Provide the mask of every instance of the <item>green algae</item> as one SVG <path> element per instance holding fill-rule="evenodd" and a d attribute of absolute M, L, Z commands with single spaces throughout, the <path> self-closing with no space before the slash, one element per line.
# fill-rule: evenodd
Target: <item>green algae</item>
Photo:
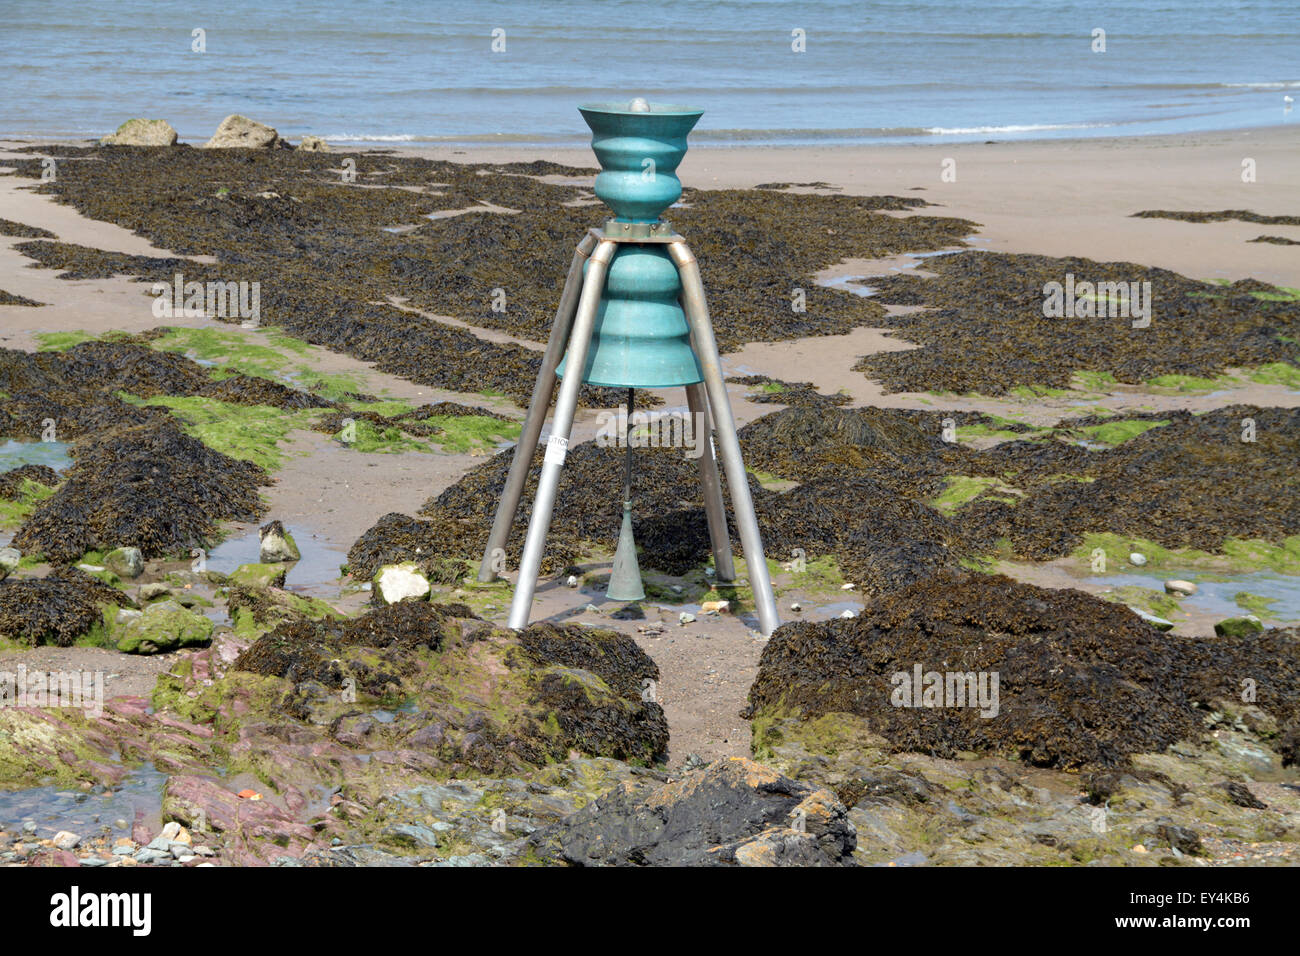
<path fill-rule="evenodd" d="M 1130 538 L 1111 533 L 1088 533 L 1070 556 L 1085 566 L 1091 566 L 1094 551 L 1100 549 L 1105 553 L 1108 571 L 1129 567 L 1129 555 L 1134 552 L 1142 554 L 1147 559 L 1144 568 L 1154 571 L 1177 571 L 1191 568 L 1232 572 L 1270 570 L 1283 574 L 1300 575 L 1300 535 L 1290 536 L 1279 545 L 1260 540 L 1225 539 L 1221 553 L 1216 554 L 1190 548 L 1170 549 L 1143 538 Z"/>
<path fill-rule="evenodd" d="M 516 440 L 521 432 L 521 424 L 480 415 L 465 416 L 435 415 L 420 420 L 425 424 L 440 429 L 442 433 L 431 439 L 447 452 L 464 453 L 474 449 L 495 449 L 501 442 Z"/>
<path fill-rule="evenodd" d="M 1243 609 L 1262 619 L 1275 618 L 1279 615 L 1270 609 L 1270 605 L 1275 604 L 1278 599 L 1265 596 L 1257 595 L 1242 590 L 1234 595 L 1234 602 Z"/>
<path fill-rule="evenodd" d="M 319 411 L 310 409 L 297 412 L 289 412 L 267 405 L 239 405 L 203 396 L 186 397 L 159 396 L 146 401 L 124 394 L 123 399 L 134 404 L 167 408 L 179 419 L 185 432 L 214 450 L 236 459 L 251 462 L 272 473 L 283 466 L 286 453 L 280 446 L 294 429 L 306 430 Z"/>
<path fill-rule="evenodd" d="M 21 525 L 38 505 L 52 496 L 56 489 L 28 479 L 22 479 L 15 495 L 8 498 L 0 498 L 0 529 L 13 530 Z"/>
<path fill-rule="evenodd" d="M 991 500 L 1014 504 L 1019 500 L 1016 490 L 991 477 L 953 475 L 945 479 L 947 483 L 943 492 L 938 496 L 930 500 L 929 505 L 946 514 L 950 514 L 974 499 L 983 496 Z M 986 494 L 991 491 L 1000 491 L 1004 494 Z"/>
<path fill-rule="evenodd" d="M 1168 420 L 1156 421 L 1129 419 L 1120 421 L 1109 422 L 1099 425 L 1080 427 L 1077 431 L 1089 437 L 1091 441 L 1112 446 L 1118 445 L 1151 429 L 1168 425 Z"/>

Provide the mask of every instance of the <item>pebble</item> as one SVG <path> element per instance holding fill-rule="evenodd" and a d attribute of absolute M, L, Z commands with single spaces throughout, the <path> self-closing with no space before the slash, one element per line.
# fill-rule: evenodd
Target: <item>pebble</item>
<path fill-rule="evenodd" d="M 1164 582 L 1164 588 L 1167 593 L 1184 596 L 1190 596 L 1196 594 L 1198 590 L 1197 585 L 1189 581 L 1177 579 L 1174 579 Z"/>
<path fill-rule="evenodd" d="M 705 601 L 701 606 L 701 613 L 708 614 L 719 614 L 728 610 L 731 603 L 727 600 L 718 600 L 716 601 Z"/>
<path fill-rule="evenodd" d="M 790 609 L 795 612 L 799 612 L 802 611 L 802 605 L 798 602 L 791 602 Z"/>
<path fill-rule="evenodd" d="M 173 844 L 179 843 L 188 846 L 192 844 L 192 839 L 191 835 L 187 829 L 177 822 L 173 821 L 165 824 L 159 836 Z"/>
<path fill-rule="evenodd" d="M 839 616 L 840 618 L 845 619 L 851 619 L 857 616 L 856 612 L 849 610 L 844 610 Z"/>
<path fill-rule="evenodd" d="M 567 586 L 571 588 L 576 588 L 578 585 L 578 578 L 574 575 L 569 575 L 566 581 Z"/>
<path fill-rule="evenodd" d="M 52 841 L 54 846 L 61 850 L 70 850 L 76 847 L 81 841 L 81 836 L 66 830 L 58 832 L 54 837 Z"/>
<path fill-rule="evenodd" d="M 1136 552 L 1134 552 L 1129 555 L 1129 562 L 1135 566 L 1142 566 L 1146 564 L 1147 560 L 1145 556 Z"/>
<path fill-rule="evenodd" d="M 679 616 L 679 625 L 686 625 L 695 622 L 696 619 L 695 615 L 688 612 L 682 612 Z"/>
<path fill-rule="evenodd" d="M 841 585 L 841 590 L 846 591 L 851 591 L 855 589 L 855 585 L 852 583 L 845 583 Z"/>

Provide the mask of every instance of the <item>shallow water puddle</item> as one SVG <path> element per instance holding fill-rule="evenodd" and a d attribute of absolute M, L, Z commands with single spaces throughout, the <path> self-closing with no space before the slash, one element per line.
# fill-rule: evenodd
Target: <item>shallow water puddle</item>
<path fill-rule="evenodd" d="M 86 838 L 97 833 L 113 832 L 128 837 L 137 815 L 150 826 L 157 824 L 160 816 L 162 790 L 169 776 L 146 764 L 130 774 L 114 789 L 95 788 L 90 791 L 70 790 L 49 786 L 10 791 L 0 791 L 0 829 L 16 831 L 29 821 L 36 825 L 36 838 L 48 838 L 61 830 L 67 830 Z"/>
<path fill-rule="evenodd" d="M 285 588 L 289 590 L 335 592 L 341 579 L 340 566 L 347 563 L 346 552 L 311 537 L 309 531 L 300 527 L 287 526 L 287 530 L 293 535 L 302 555 L 301 560 L 287 565 Z M 210 569 L 228 575 L 241 565 L 260 562 L 260 533 L 256 527 L 240 535 L 227 539 L 207 554 L 207 564 Z"/>
<path fill-rule="evenodd" d="M 10 439 L 0 445 L 0 472 L 6 471 L 28 464 L 45 465 L 61 472 L 71 465 L 72 461 L 69 451 L 71 444 L 62 442 L 26 442 Z"/>
<path fill-rule="evenodd" d="M 1164 580 L 1177 579 L 1187 580 L 1197 585 L 1197 594 L 1179 599 L 1181 607 L 1197 610 L 1224 618 L 1241 616 L 1250 612 L 1236 602 L 1235 596 L 1243 592 L 1274 601 L 1267 605 L 1268 617 L 1261 616 L 1266 625 L 1300 621 L 1300 579 L 1267 571 L 1261 571 L 1232 575 L 1203 572 L 1166 570 L 1159 574 L 1129 573 L 1089 577 L 1091 583 L 1114 588 L 1136 586 L 1164 592 Z"/>

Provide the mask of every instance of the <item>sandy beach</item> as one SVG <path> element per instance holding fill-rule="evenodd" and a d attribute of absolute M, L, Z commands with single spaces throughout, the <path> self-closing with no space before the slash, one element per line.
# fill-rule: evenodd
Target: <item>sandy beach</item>
<path fill-rule="evenodd" d="M 678 175 L 695 190 L 744 190 L 755 202 L 776 190 L 797 197 L 902 197 L 929 205 L 884 210 L 879 216 L 970 220 L 963 245 L 907 248 L 883 257 L 846 249 L 815 269 L 815 282 L 860 293 L 882 279 L 915 277 L 941 283 L 929 254 L 965 250 L 1122 263 L 1176 273 L 1178 281 L 1223 284 L 1251 279 L 1293 292 L 1300 284 L 1300 253 L 1295 245 L 1251 241 L 1265 235 L 1300 242 L 1300 224 L 1135 218 L 1141 210 L 1196 212 L 1244 209 L 1263 218 L 1300 213 L 1300 159 L 1295 128 L 1169 136 L 930 146 L 696 148 L 689 152 Z M 156 318 L 147 286 L 127 274 L 67 279 L 33 262 L 33 241 L 158 260 L 195 273 L 221 266 L 220 250 L 183 252 L 156 244 L 139 231 L 84 215 L 11 170 L 44 155 L 57 156 L 62 177 L 96 156 L 62 157 L 61 147 L 85 144 L 0 141 L 0 218 L 50 234 L 0 236 L 0 290 L 41 303 L 40 308 L 0 304 L 0 347 L 28 352 L 116 332 L 138 335 L 163 325 L 224 335 L 220 349 L 206 353 L 208 339 L 180 337 L 177 352 L 233 370 L 247 348 L 293 356 L 276 381 L 294 387 L 306 381 L 347 382 L 348 394 L 407 408 L 448 401 L 522 421 L 522 404 L 497 390 L 438 387 L 359 356 L 356 349 L 301 342 L 288 353 L 275 327 L 252 329 L 207 317 Z M 862 359 L 917 349 L 905 329 L 856 322 L 847 333 L 749 341 L 722 355 L 728 376 L 765 376 L 779 383 L 804 382 L 845 410 L 877 409 L 920 416 L 991 416 L 963 437 L 961 447 L 979 452 L 1023 436 L 1050 437 L 1072 418 L 1201 415 L 1240 405 L 1284 411 L 1300 407 L 1300 389 L 1244 363 L 1216 385 L 1189 387 L 1127 382 L 989 393 L 902 389 L 859 368 Z M 755 746 L 744 710 L 767 642 L 748 614 L 703 615 L 699 576 L 650 574 L 661 595 L 675 588 L 686 597 L 646 601 L 643 616 L 621 616 L 602 592 L 610 550 L 586 553 L 576 588 L 555 575 L 542 578 L 532 619 L 612 628 L 631 637 L 659 668 L 659 698 L 671 732 L 670 766 L 751 755 Z M 326 601 L 351 615 L 363 612 L 371 596 L 337 567 L 386 514 L 417 515 L 508 443 L 395 448 L 393 454 L 359 454 L 332 435 L 296 422 L 273 446 L 279 460 L 262 492 L 267 517 L 279 519 L 315 557 L 291 570 L 285 586 L 294 594 Z M 366 188 L 437 196 L 437 187 L 401 184 L 385 189 L 383 164 L 391 157 L 479 164 L 553 163 L 590 169 L 590 151 L 488 148 L 409 148 L 325 153 L 329 177 L 351 155 L 375 165 Z M 1078 589 L 1113 603 L 1159 601 L 1159 577 L 1138 584 L 1092 574 L 1076 552 L 1037 560 L 1002 552 L 985 568 L 1046 589 Z M 810 581 L 797 575 L 785 552 L 772 549 L 782 619 L 826 622 L 860 613 L 876 593 L 862 580 Z M 534 357 L 544 347 L 540 335 L 439 312 L 393 290 L 372 302 L 434 330 L 451 330 Z M 109 693 L 146 695 L 159 670 L 158 658 L 128 658 L 94 647 L 50 647 L 31 656 L 45 666 L 98 668 L 114 657 Z M 213 559 L 223 573 L 257 559 L 257 521 L 226 521 Z M 1173 635 L 1206 639 L 1227 612 L 1218 596 L 1176 607 Z M 469 601 L 476 612 L 499 625 L 505 619 L 509 590 L 478 591 L 466 581 L 438 589 L 439 598 Z M 729 385 L 739 426 L 786 409 L 747 384 Z M 138 585 L 185 573 L 186 561 L 154 557 Z M 878 298 L 889 319 L 927 311 L 890 289 Z M 574 444 L 596 437 L 602 408 L 585 407 L 574 424 Z M 471 190 L 480 219 L 509 221 L 510 209 Z M 196 578 L 193 592 L 218 605 L 208 616 L 227 627 L 220 589 Z M 544 174 L 536 183 L 590 190 L 590 175 Z M 1061 798 L 1077 786 L 1053 771 L 1038 782 Z M 1224 556 L 1199 568 L 1207 575 L 1244 573 Z M 598 226 L 604 210 L 589 197 L 577 202 Z M 800 483 L 764 474 L 764 488 L 782 491 Z M 269 177 L 259 193 L 268 204 L 284 200 Z M 675 389 L 653 393 L 671 410 L 683 402 Z M 726 262 L 703 260 L 705 280 L 726 270 Z M 935 496 L 928 503 L 948 516 L 960 508 Z M 733 315 L 720 308 L 713 322 L 728 329 Z M 1283 600 L 1280 624 L 1300 614 Z M 812 227 L 836 235 L 833 217 Z M 1000 490 L 990 478 L 972 492 Z"/>

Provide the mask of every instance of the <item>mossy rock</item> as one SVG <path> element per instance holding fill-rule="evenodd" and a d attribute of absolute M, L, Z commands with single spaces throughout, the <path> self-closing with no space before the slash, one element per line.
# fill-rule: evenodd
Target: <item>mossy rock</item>
<path fill-rule="evenodd" d="M 253 563 L 239 566 L 229 575 L 228 584 L 251 588 L 262 588 L 281 587 L 285 584 L 286 569 L 282 564 L 274 563 Z"/>
<path fill-rule="evenodd" d="M 104 557 L 104 567 L 121 578 L 128 578 L 133 579 L 140 576 L 144 569 L 143 557 L 139 549 L 132 547 L 119 547 L 108 552 Z"/>
<path fill-rule="evenodd" d="M 115 629 L 118 650 L 126 653 L 149 654 L 206 644 L 210 641 L 215 626 L 210 619 L 187 610 L 175 601 L 168 600 L 149 605 L 137 616 L 131 617 Z"/>
<path fill-rule="evenodd" d="M 1215 634 L 1220 637 L 1243 638 L 1262 632 L 1264 627 L 1261 621 L 1253 614 L 1240 617 L 1230 618 L 1217 622 L 1214 626 Z"/>

